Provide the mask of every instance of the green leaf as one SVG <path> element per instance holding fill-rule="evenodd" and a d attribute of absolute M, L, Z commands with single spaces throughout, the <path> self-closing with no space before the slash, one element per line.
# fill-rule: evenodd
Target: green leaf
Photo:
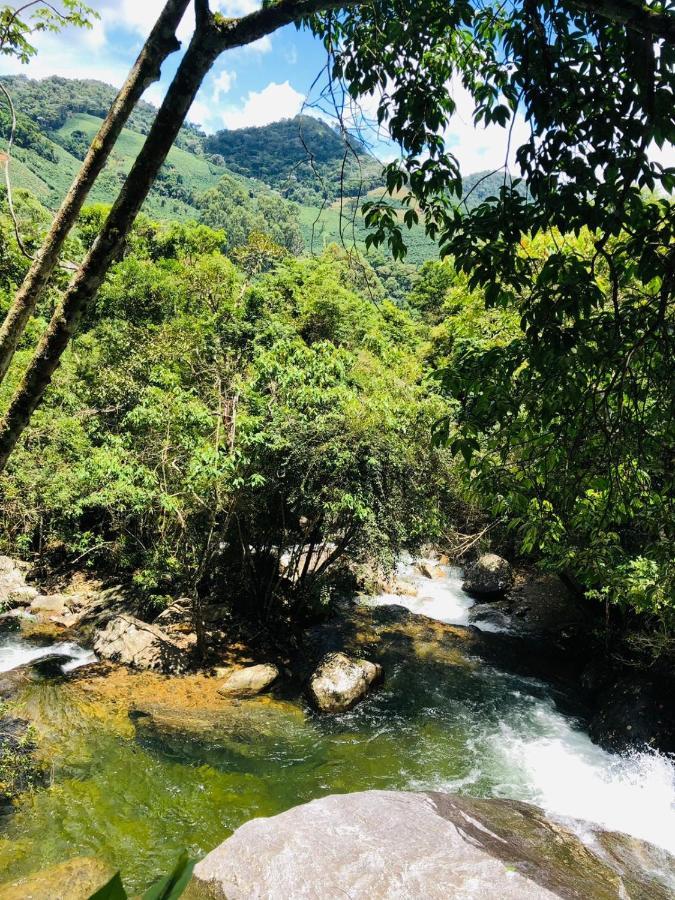
<path fill-rule="evenodd" d="M 194 867 L 197 861 L 190 858 L 187 851 L 183 851 L 170 874 L 158 881 L 143 894 L 143 900 L 178 900 L 185 890 L 191 878 Z"/>
<path fill-rule="evenodd" d="M 119 871 L 117 872 L 109 882 L 90 897 L 89 900 L 128 900 L 128 896 L 123 886 Z"/>

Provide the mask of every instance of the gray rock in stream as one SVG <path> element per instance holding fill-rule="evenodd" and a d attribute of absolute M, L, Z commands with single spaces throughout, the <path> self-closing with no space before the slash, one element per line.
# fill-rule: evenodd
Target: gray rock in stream
<path fill-rule="evenodd" d="M 14 607 L 29 606 L 38 595 L 38 590 L 26 583 L 25 575 L 28 565 L 17 561 L 5 556 L 0 556 L 0 609 L 8 609 Z"/>
<path fill-rule="evenodd" d="M 505 559 L 495 554 L 489 553 L 481 555 L 466 571 L 463 585 L 463 589 L 471 594 L 482 596 L 497 596 L 505 592 L 513 582 L 513 573 L 510 565 Z"/>
<path fill-rule="evenodd" d="M 94 652 L 102 658 L 140 669 L 153 670 L 169 673 L 176 673 L 185 669 L 186 665 L 185 653 L 161 628 L 144 622 L 130 615 L 122 614 L 111 620 L 103 631 L 98 632 L 94 645 Z"/>
<path fill-rule="evenodd" d="M 280 673 L 277 665 L 266 663 L 229 671 L 217 670 L 217 674 L 223 673 L 226 677 L 218 690 L 219 694 L 226 697 L 252 697 L 264 692 L 279 678 Z"/>
<path fill-rule="evenodd" d="M 365 697 L 372 686 L 382 678 L 383 671 L 381 665 L 362 659 L 351 658 L 342 652 L 328 653 L 320 662 L 309 683 L 309 697 L 318 710 L 327 713 L 340 713 L 348 710 Z"/>
<path fill-rule="evenodd" d="M 356 900 L 452 900 L 546 900 L 560 897 L 584 900 L 667 900 L 672 897 L 675 859 L 659 849 L 638 840 L 584 826 L 593 843 L 583 843 L 571 829 L 548 819 L 538 808 L 514 801 L 477 799 L 444 794 L 374 791 L 321 798 L 272 818 L 259 818 L 246 823 L 196 866 L 185 900 L 329 900 L 344 896 Z"/>

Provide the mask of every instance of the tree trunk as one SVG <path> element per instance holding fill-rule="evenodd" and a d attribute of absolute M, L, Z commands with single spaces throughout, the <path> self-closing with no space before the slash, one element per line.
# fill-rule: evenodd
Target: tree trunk
<path fill-rule="evenodd" d="M 3 468 L 12 450 L 44 393 L 86 305 L 98 290 L 110 266 L 121 250 L 125 239 L 186 117 L 203 79 L 218 55 L 216 44 L 195 34 L 141 151 L 101 231 L 58 306 L 0 426 L 0 472 Z"/>
<path fill-rule="evenodd" d="M 145 89 L 159 78 L 161 65 L 168 55 L 181 47 L 174 34 L 190 0 L 168 0 L 126 81 L 113 103 L 85 158 L 76 178 L 56 215 L 46 239 L 31 266 L 11 306 L 0 331 L 0 384 L 9 367 L 19 340 L 54 269 L 66 238 L 73 226 L 90 190 L 104 166 L 122 129 Z"/>
<path fill-rule="evenodd" d="M 111 264 L 120 253 L 125 239 L 164 162 L 206 75 L 219 55 L 225 50 L 246 45 L 286 25 L 320 11 L 353 5 L 355 0 L 281 0 L 239 19 L 228 19 L 210 14 L 207 0 L 195 0 L 197 26 L 189 47 L 173 80 L 142 149 L 102 229 L 59 304 L 12 399 L 6 415 L 0 424 L 0 473 L 4 470 L 13 449 L 45 392 L 84 310 L 101 285 Z"/>

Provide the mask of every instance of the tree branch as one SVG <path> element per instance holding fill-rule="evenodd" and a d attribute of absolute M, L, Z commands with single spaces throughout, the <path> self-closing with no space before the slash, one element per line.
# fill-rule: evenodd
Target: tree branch
<path fill-rule="evenodd" d="M 658 39 L 670 44 L 675 44 L 675 16 L 668 12 L 657 11 L 641 3 L 631 2 L 631 0 L 571 0 L 574 6 L 609 20 L 623 25 L 632 31 Z"/>
<path fill-rule="evenodd" d="M 284 26 L 318 13 L 339 9 L 369 5 L 361 0 L 299 0 L 279 0 L 279 2 L 239 18 L 227 19 L 219 16 L 214 18 L 214 23 L 219 33 L 218 43 L 220 51 L 248 44 L 271 33 Z"/>

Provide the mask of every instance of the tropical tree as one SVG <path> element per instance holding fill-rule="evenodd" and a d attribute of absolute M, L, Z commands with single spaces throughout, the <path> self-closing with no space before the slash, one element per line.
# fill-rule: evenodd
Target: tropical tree
<path fill-rule="evenodd" d="M 535 284 L 531 337 L 534 342 L 556 341 L 562 318 L 582 315 L 600 302 L 592 273 L 598 259 L 607 257 L 609 238 L 624 235 L 609 267 L 618 286 L 628 260 L 639 259 L 640 278 L 659 282 L 652 331 L 661 334 L 670 297 L 675 255 L 670 246 L 673 221 L 672 205 L 665 200 L 643 198 L 642 187 L 671 189 L 675 172 L 652 161 L 649 147 L 675 138 L 675 106 L 672 102 L 675 18 L 670 7 L 615 0 L 576 2 L 569 0 L 524 0 L 513 5 L 434 1 L 412 5 L 402 0 L 372 0 L 352 3 L 336 0 L 279 0 L 236 20 L 210 12 L 208 0 L 195 0 L 196 30 L 143 148 L 103 228 L 65 294 L 0 425 L 0 467 L 4 465 L 44 393 L 82 313 L 101 284 L 150 189 L 207 72 L 222 52 L 248 43 L 291 23 L 307 23 L 323 40 L 329 55 L 333 80 L 344 81 L 352 98 L 378 94 L 378 117 L 401 147 L 401 158 L 386 168 L 389 191 L 404 195 L 404 215 L 385 200 L 368 206 L 371 244 L 389 242 L 395 256 L 404 254 L 403 228 L 422 218 L 428 231 L 471 277 L 473 285 L 484 284 L 488 303 L 509 302 L 533 276 L 532 267 L 518 251 L 523 233 L 590 226 L 598 236 L 595 256 L 583 263 L 554 254 Z M 460 167 L 445 146 L 444 133 L 456 110 L 449 85 L 458 77 L 474 102 L 474 120 L 510 128 L 520 111 L 531 125 L 531 137 L 515 154 L 528 191 L 507 179 L 496 203 L 482 203 L 467 215 L 450 197 L 461 197 Z"/>
<path fill-rule="evenodd" d="M 174 34 L 190 0 L 169 0 L 166 5 L 84 158 L 82 166 L 53 221 L 51 228 L 40 251 L 36 254 L 20 289 L 17 293 L 0 330 L 0 383 L 8 370 L 18 342 L 57 264 L 66 239 L 73 226 L 90 190 L 104 166 L 126 121 L 148 85 L 159 78 L 161 64 L 168 55 L 180 47 Z M 36 51 L 25 36 L 35 29 L 53 28 L 67 24 L 87 24 L 92 11 L 83 4 L 68 0 L 65 5 L 66 14 L 56 13 L 51 6 L 30 3 L 16 11 L 6 6 L 0 12 L 0 31 L 4 27 L 4 37 L 0 33 L 0 46 L 12 48 L 26 63 Z M 34 25 L 26 23 L 21 16 L 33 7 Z M 10 105 L 12 100 L 5 87 L 1 87 Z M 11 189 L 8 175 L 8 195 L 11 199 Z M 8 158 L 5 163 L 7 174 L 9 165 Z"/>

